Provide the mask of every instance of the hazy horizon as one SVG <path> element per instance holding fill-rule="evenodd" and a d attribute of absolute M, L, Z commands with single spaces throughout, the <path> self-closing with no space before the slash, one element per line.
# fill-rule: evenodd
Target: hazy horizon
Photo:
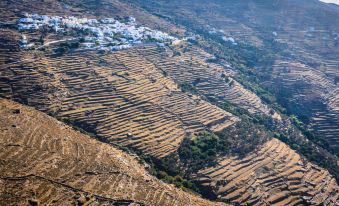
<path fill-rule="evenodd" d="M 339 0 L 319 0 L 326 3 L 333 3 L 339 5 Z"/>

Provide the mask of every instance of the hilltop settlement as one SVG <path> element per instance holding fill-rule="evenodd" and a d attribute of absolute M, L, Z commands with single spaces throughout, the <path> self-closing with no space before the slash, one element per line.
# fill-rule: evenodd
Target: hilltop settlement
<path fill-rule="evenodd" d="M 98 20 L 97 19 L 79 18 L 72 16 L 66 17 L 31 14 L 26 13 L 23 18 L 18 19 L 17 28 L 22 33 L 22 37 L 19 43 L 21 48 L 26 49 L 31 49 L 40 46 L 39 48 L 52 44 L 63 42 L 70 40 L 78 40 L 78 46 L 89 49 L 112 50 L 119 50 L 129 48 L 133 46 L 142 44 L 153 43 L 163 46 L 167 43 L 171 44 L 180 40 L 175 37 L 171 36 L 166 33 L 157 30 L 153 30 L 147 27 L 137 24 L 136 19 L 133 17 L 119 19 L 111 18 L 106 18 Z M 33 33 L 38 32 L 67 35 L 68 36 L 73 36 L 74 38 L 60 40 L 38 45 L 29 41 L 25 33 Z"/>

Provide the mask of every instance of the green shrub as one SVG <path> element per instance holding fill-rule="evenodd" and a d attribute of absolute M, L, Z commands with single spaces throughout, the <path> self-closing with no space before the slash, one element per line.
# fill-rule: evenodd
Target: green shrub
<path fill-rule="evenodd" d="M 203 132 L 195 136 L 190 139 L 185 139 L 182 144 L 179 150 L 179 154 L 180 158 L 185 164 L 189 166 L 189 172 L 193 172 L 199 169 L 204 166 L 214 164 L 217 156 L 219 154 L 228 152 L 228 144 L 226 139 L 221 139 L 216 135 L 212 133 L 207 132 Z"/>
<path fill-rule="evenodd" d="M 180 87 L 183 93 L 184 92 L 193 94 L 197 94 L 198 92 L 196 88 L 196 87 L 191 84 L 186 82 L 187 83 L 182 83 L 180 86 Z"/>

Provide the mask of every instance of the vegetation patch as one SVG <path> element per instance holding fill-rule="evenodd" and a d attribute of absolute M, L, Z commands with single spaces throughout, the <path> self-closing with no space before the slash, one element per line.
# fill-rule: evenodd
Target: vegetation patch
<path fill-rule="evenodd" d="M 157 159 L 150 156 L 141 154 L 140 156 L 140 160 L 142 164 L 146 164 L 148 165 L 148 169 L 150 173 L 166 183 L 172 184 L 181 189 L 185 191 L 186 191 L 198 194 L 200 193 L 200 190 L 197 184 L 193 181 L 186 177 L 184 173 L 180 168 L 176 158 L 173 156 L 168 157 L 161 159 Z"/>
<path fill-rule="evenodd" d="M 191 84 L 186 82 L 187 83 L 182 83 L 180 86 L 181 90 L 184 92 L 193 94 L 197 94 L 198 92 L 196 88 L 196 87 Z"/>
<path fill-rule="evenodd" d="M 191 138 L 186 138 L 183 142 L 179 150 L 179 155 L 181 160 L 184 164 L 188 166 L 188 173 L 191 173 L 200 169 L 206 166 L 210 166 L 214 164 L 217 156 L 222 153 L 227 154 L 229 150 L 229 143 L 226 138 L 220 138 L 216 135 L 212 133 L 207 132 L 203 132 Z"/>

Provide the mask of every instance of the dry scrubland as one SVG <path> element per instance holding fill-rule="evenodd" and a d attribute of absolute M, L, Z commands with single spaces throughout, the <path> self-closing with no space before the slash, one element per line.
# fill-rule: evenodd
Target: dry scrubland
<path fill-rule="evenodd" d="M 76 50 L 57 56 L 50 50 L 25 52 L 20 50 L 17 43 L 21 36 L 18 32 L 12 29 L 0 29 L 0 94 L 5 97 L 25 104 L 81 127 L 110 143 L 132 148 L 157 159 L 163 159 L 175 154 L 185 138 L 202 131 L 218 132 L 231 127 L 240 122 L 240 118 L 206 101 L 204 97 L 210 97 L 221 102 L 225 100 L 254 114 L 270 115 L 270 108 L 254 93 L 248 90 L 233 78 L 235 74 L 229 69 L 208 61 L 213 56 L 196 47 L 186 44 L 168 47 L 145 46 L 111 53 L 99 53 L 95 51 Z M 1 198 L 19 202 L 28 200 L 59 204 L 69 204 L 76 201 L 83 201 L 105 203 L 142 203 L 148 205 L 206 205 L 210 203 L 160 182 L 148 175 L 135 159 L 107 144 L 103 144 L 79 133 L 43 114 L 6 100 L 1 100 L 1 150 L 0 154 L 4 159 L 1 163 Z M 271 205 L 293 205 L 304 204 L 317 205 L 323 202 L 329 205 L 334 205 L 338 199 L 338 186 L 334 179 L 327 171 L 304 160 L 293 150 L 283 143 L 275 139 L 271 139 L 254 151 L 241 158 L 234 156 L 219 156 L 216 166 L 203 168 L 191 177 L 201 185 L 212 190 L 222 200 L 236 204 Z M 33 6 L 28 9 L 24 9 L 29 3 L 22 1 L 13 1 L 10 5 L 3 1 L 1 5 L 1 21 L 14 21 L 22 9 L 32 13 L 45 13 L 51 15 L 85 15 L 92 18 L 97 16 L 104 17 L 111 12 L 124 16 L 130 13 L 152 28 L 159 28 L 172 33 L 183 32 L 184 30 L 136 8 L 118 1 L 103 1 L 104 6 L 94 12 L 89 12 L 91 3 L 84 7 L 67 7 L 55 1 L 44 1 L 45 7 Z M 185 83 L 194 84 L 196 91 L 192 94 L 181 91 L 180 86 Z M 309 72 L 310 82 L 328 82 L 316 73 Z M 51 42 L 56 36 L 49 35 L 44 39 Z M 277 65 L 273 71 L 281 69 Z M 281 119 L 277 113 L 273 117 Z"/>
<path fill-rule="evenodd" d="M 45 205 L 127 205 L 217 205 L 182 191 L 172 186 L 167 185 L 148 174 L 142 165 L 140 165 L 136 157 L 131 156 L 109 145 L 97 141 L 76 131 L 45 114 L 5 99 L 0 99 L 0 106 L 0 155 L 1 159 L 0 166 L 0 193 L 1 205 L 22 205 L 39 203 Z"/>

